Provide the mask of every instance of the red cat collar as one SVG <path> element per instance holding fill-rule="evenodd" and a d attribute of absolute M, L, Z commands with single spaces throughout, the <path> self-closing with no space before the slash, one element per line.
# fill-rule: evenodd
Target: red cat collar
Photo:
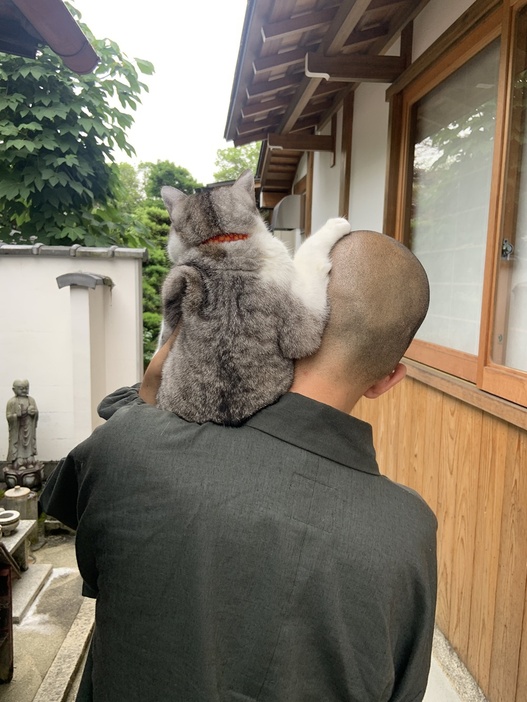
<path fill-rule="evenodd" d="M 228 233 L 216 235 L 202 242 L 201 245 L 215 243 L 223 243 L 235 241 L 244 240 L 248 238 L 249 234 Z"/>

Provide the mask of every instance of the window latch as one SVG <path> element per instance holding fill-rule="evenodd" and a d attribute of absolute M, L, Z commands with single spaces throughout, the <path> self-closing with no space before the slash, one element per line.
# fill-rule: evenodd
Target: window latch
<path fill-rule="evenodd" d="M 514 245 L 507 239 L 503 239 L 502 243 L 501 252 L 501 259 L 510 260 L 510 259 L 514 252 Z"/>

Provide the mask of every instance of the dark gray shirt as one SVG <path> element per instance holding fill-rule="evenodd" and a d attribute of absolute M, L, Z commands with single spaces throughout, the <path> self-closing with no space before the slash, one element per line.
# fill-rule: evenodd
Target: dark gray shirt
<path fill-rule="evenodd" d="M 48 482 L 42 498 L 43 509 L 77 530 L 77 560 L 87 591 L 97 597 L 91 689 L 84 685 L 81 699 L 114 702 L 251 702 L 411 702 L 423 698 L 429 669 L 436 594 L 436 519 L 421 497 L 381 476 L 375 459 L 370 426 L 332 408 L 291 392 L 238 428 L 193 424 L 142 402 L 130 390 L 112 396 L 101 407 L 102 415 L 112 417 L 66 457 Z"/>

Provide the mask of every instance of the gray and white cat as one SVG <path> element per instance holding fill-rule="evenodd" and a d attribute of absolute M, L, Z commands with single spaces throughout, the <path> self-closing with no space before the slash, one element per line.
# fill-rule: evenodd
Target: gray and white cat
<path fill-rule="evenodd" d="M 326 290 L 331 264 L 329 254 L 334 244 L 351 230 L 346 219 L 330 219 L 324 227 L 305 241 L 292 259 L 283 243 L 269 232 L 255 205 L 253 174 L 246 170 L 234 184 L 187 195 L 172 187 L 164 186 L 161 193 L 172 222 L 168 244 L 169 255 L 174 264 L 165 281 L 162 292 L 164 315 L 161 343 L 165 342 L 179 323 L 179 332 L 165 363 L 156 405 L 190 421 L 238 425 L 263 407 L 272 403 L 288 390 L 293 378 L 293 360 L 310 355 L 319 347 L 328 312 Z"/>

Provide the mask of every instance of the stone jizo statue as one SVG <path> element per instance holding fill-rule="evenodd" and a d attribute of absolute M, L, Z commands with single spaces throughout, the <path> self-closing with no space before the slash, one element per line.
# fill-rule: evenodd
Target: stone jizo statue
<path fill-rule="evenodd" d="M 29 380 L 14 380 L 13 385 L 14 397 L 7 401 L 6 416 L 9 428 L 9 443 L 7 461 L 17 469 L 30 466 L 36 462 L 37 449 L 36 444 L 36 430 L 38 419 L 38 410 L 35 400 L 29 396 Z"/>

